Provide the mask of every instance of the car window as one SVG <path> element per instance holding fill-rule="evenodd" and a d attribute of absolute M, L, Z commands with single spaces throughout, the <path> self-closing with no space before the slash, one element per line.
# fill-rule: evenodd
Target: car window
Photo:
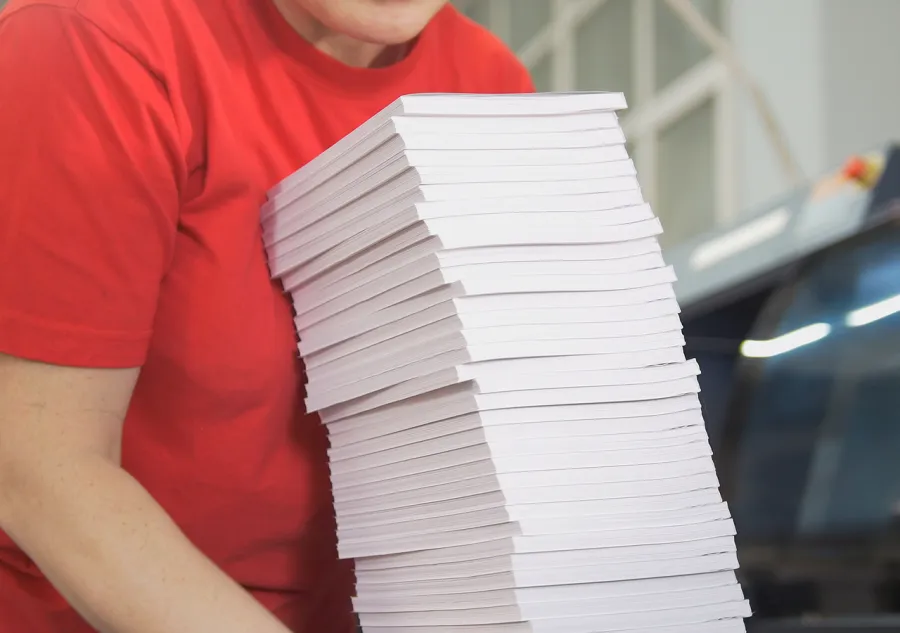
<path fill-rule="evenodd" d="M 743 417 L 737 450 L 731 504 L 742 540 L 789 538 L 793 536 L 882 530 L 893 526 L 900 513 L 900 230 L 888 229 L 849 248 L 842 248 L 821 259 L 772 300 L 782 307 L 759 323 L 744 350 L 751 358 L 742 359 L 744 375 L 752 376 L 741 388 L 750 389 L 741 410 L 730 414 Z"/>

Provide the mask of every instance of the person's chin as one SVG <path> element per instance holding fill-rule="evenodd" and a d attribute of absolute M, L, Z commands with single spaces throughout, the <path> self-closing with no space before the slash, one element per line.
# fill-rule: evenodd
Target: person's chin
<path fill-rule="evenodd" d="M 425 25 L 408 28 L 398 28 L 397 25 L 386 25 L 380 28 L 371 26 L 365 29 L 360 29 L 356 32 L 350 34 L 353 38 L 373 44 L 377 44 L 383 46 L 399 46 L 410 42 L 419 36 Z"/>
<path fill-rule="evenodd" d="M 407 43 L 419 36 L 429 22 L 445 3 L 434 0 L 374 0 L 373 5 L 369 5 L 364 18 L 354 25 L 353 37 L 372 43 L 387 46 L 394 46 Z"/>

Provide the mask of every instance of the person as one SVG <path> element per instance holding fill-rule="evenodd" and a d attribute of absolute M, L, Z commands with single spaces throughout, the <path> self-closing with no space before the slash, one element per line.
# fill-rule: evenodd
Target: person
<path fill-rule="evenodd" d="M 0 629 L 17 633 L 283 633 L 347 633 L 355 628 L 351 609 L 352 567 L 338 562 L 326 457 L 327 437 L 317 418 L 303 413 L 303 368 L 299 365 L 290 303 L 269 276 L 258 222 L 266 191 L 401 95 L 426 92 L 513 93 L 533 90 L 527 72 L 499 40 L 440 0 L 10 0 L 0 16 L 0 526 Z"/>

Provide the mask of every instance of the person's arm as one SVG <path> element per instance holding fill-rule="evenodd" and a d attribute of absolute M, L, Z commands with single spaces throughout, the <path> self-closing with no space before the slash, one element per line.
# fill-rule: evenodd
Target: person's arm
<path fill-rule="evenodd" d="M 119 466 L 123 419 L 151 338 L 159 290 L 173 257 L 182 196 L 189 170 L 183 146 L 192 133 L 161 66 L 139 42 L 115 42 L 106 30 L 62 3 L 13 3 L 0 16 L 0 466 L 0 527 L 25 551 L 68 600 L 95 627 L 104 633 L 286 633 L 286 628 L 195 548 L 142 486 Z"/>
<path fill-rule="evenodd" d="M 0 355 L 0 526 L 34 561 L 71 605 L 94 627 L 104 633 L 286 633 L 286 629 L 193 546 L 150 495 L 119 466 L 122 424 L 138 369 L 88 369 L 60 367 Z"/>

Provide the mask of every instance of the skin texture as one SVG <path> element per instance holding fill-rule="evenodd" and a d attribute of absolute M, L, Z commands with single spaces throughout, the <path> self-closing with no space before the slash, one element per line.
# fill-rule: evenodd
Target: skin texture
<path fill-rule="evenodd" d="M 288 631 L 196 549 L 148 493 L 119 466 L 123 420 L 138 373 L 138 369 L 104 370 L 58 367 L 0 355 L 0 525 L 27 553 L 80 614 L 101 633 L 169 633 L 173 631 L 281 633 Z"/>
<path fill-rule="evenodd" d="M 446 4 L 446 0 L 274 0 L 276 6 L 291 26 L 321 51 L 350 66 L 367 67 L 385 66 L 400 60 L 406 52 L 409 42 L 415 39 L 437 12 Z"/>
<path fill-rule="evenodd" d="M 140 369 L 91 369 L 53 366 L 0 354 L 0 526 L 33 560 L 76 610 L 100 633 L 287 633 L 287 629 L 198 551 L 139 483 L 120 467 L 122 425 Z M 402 58 L 408 46 L 445 2 L 441 0 L 274 0 L 287 21 L 302 35 L 322 51 L 352 66 L 387 65 Z"/>

